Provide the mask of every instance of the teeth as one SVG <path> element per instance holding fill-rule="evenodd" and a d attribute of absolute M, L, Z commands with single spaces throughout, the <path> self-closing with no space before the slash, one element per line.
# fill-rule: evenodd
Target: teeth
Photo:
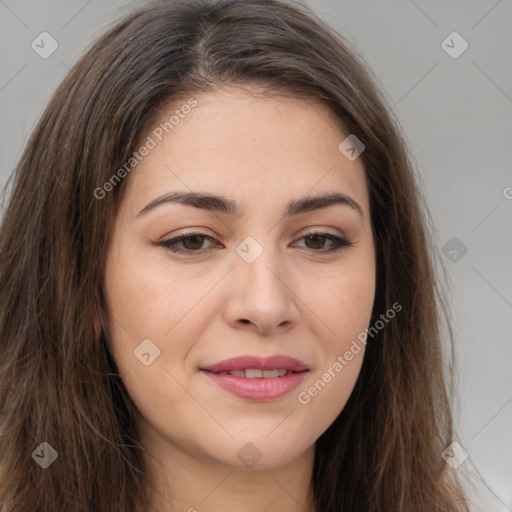
<path fill-rule="evenodd" d="M 263 370 L 259 369 L 246 369 L 245 372 L 245 377 L 248 378 L 259 378 L 263 377 Z"/>
<path fill-rule="evenodd" d="M 219 375 L 231 375 L 239 377 L 251 378 L 271 378 L 282 377 L 291 372 L 289 370 L 285 369 L 261 370 L 263 369 L 246 369 L 244 370 L 239 370 L 225 371 L 219 372 Z"/>

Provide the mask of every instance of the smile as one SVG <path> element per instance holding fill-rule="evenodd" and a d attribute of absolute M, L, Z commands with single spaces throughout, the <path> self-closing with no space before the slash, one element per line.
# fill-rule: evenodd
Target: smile
<path fill-rule="evenodd" d="M 259 358 L 252 356 L 235 357 L 201 369 L 202 373 L 222 389 L 241 398 L 254 401 L 262 401 L 275 400 L 288 394 L 299 385 L 309 370 L 306 364 L 287 356 L 274 356 L 266 358 Z"/>

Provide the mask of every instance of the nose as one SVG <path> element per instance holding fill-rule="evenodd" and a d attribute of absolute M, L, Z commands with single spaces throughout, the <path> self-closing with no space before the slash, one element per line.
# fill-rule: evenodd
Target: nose
<path fill-rule="evenodd" d="M 264 250 L 256 260 L 250 263 L 236 256 L 233 270 L 229 273 L 230 287 L 224 314 L 225 320 L 232 328 L 251 331 L 266 335 L 281 334 L 294 327 L 298 322 L 300 314 L 297 304 L 300 300 L 296 292 L 289 272 L 283 266 L 282 260 L 278 258 L 269 250 Z"/>

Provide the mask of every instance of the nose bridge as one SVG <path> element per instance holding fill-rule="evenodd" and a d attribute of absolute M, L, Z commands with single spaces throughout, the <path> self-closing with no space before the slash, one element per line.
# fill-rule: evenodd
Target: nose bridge
<path fill-rule="evenodd" d="M 235 281 L 234 285 L 231 289 L 232 294 L 228 299 L 227 313 L 231 324 L 241 323 L 245 324 L 248 320 L 262 331 L 268 332 L 281 325 L 295 323 L 298 314 L 293 302 L 293 295 L 286 283 L 287 279 L 283 261 L 279 252 L 271 241 L 272 235 L 266 235 L 247 236 L 236 248 L 237 255 L 235 259 L 234 277 Z M 259 241 L 265 238 L 263 244 Z"/>
<path fill-rule="evenodd" d="M 280 288 L 285 285 L 277 276 L 285 273 L 281 265 L 282 261 L 278 252 L 271 241 L 272 236 L 268 234 L 264 235 L 248 236 L 237 246 L 236 251 L 239 258 L 236 265 L 237 269 L 237 275 L 241 281 L 254 290 L 267 294 L 275 288 Z"/>

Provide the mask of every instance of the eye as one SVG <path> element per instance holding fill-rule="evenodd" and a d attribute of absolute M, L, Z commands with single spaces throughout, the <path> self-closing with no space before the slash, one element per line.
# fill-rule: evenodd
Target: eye
<path fill-rule="evenodd" d="M 158 243 L 158 245 L 163 247 L 174 253 L 185 254 L 200 254 L 212 250 L 213 246 L 203 249 L 202 247 L 205 240 L 215 242 L 214 238 L 199 232 L 190 232 Z M 306 240 L 307 247 L 314 252 L 321 253 L 329 253 L 339 251 L 346 247 L 353 245 L 353 243 L 347 239 L 329 233 L 317 232 L 312 232 L 302 237 L 298 240 Z M 324 247 L 325 241 L 332 241 L 332 246 L 326 250 Z M 180 243 L 183 248 L 179 247 Z"/>
<path fill-rule="evenodd" d="M 313 232 L 304 236 L 299 240 L 306 239 L 306 244 L 310 243 L 312 244 L 307 247 L 314 250 L 314 252 L 329 253 L 339 251 L 346 247 L 353 245 L 353 243 L 347 239 L 328 233 L 317 232 Z M 322 248 L 322 247 L 326 241 L 331 241 L 333 245 L 328 249 Z M 322 250 L 317 251 L 318 248 Z"/>
<path fill-rule="evenodd" d="M 200 253 L 199 249 L 203 246 L 204 239 L 212 242 L 216 241 L 211 237 L 201 233 L 189 233 L 167 240 L 157 243 L 161 246 L 175 253 Z M 184 250 L 176 248 L 181 243 L 185 248 Z M 211 246 L 210 248 L 206 250 L 211 250 Z"/>

